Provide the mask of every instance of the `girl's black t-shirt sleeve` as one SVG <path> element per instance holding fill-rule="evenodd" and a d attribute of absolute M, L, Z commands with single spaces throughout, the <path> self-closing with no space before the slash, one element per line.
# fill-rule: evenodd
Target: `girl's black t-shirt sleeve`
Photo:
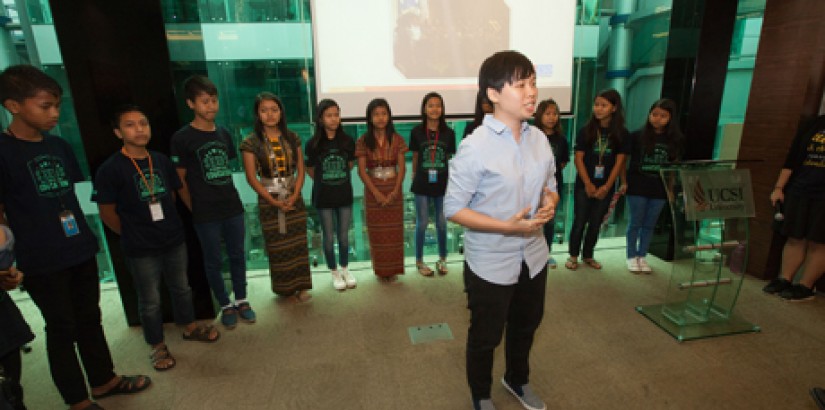
<path fill-rule="evenodd" d="M 783 168 L 794 170 L 798 168 L 803 162 L 806 155 L 805 146 L 810 136 L 825 126 L 825 114 L 801 127 L 794 139 L 791 147 L 787 154 Z"/>

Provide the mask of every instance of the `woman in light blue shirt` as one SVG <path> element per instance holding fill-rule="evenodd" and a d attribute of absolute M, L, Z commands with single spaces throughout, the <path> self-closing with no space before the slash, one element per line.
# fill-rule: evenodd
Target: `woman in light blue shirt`
<path fill-rule="evenodd" d="M 541 228 L 553 215 L 558 198 L 554 176 L 555 162 L 551 148 L 544 134 L 526 122 L 535 110 L 537 95 L 535 70 L 529 59 L 513 50 L 494 54 L 482 64 L 479 75 L 479 88 L 482 98 L 493 104 L 494 112 L 484 118 L 482 125 L 462 142 L 455 157 L 450 162 L 448 189 L 444 200 L 445 217 L 467 228 L 464 237 L 466 283 L 471 319 L 467 347 L 467 375 L 475 409 L 495 409 L 490 396 L 494 350 L 500 341 L 506 324 L 507 331 L 507 367 L 502 383 L 526 408 L 544 409 L 545 405 L 529 386 L 529 354 L 534 334 L 543 316 L 548 250 Z"/>

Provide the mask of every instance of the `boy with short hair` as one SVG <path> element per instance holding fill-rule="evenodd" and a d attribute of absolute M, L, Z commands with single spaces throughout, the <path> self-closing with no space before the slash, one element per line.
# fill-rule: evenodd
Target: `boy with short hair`
<path fill-rule="evenodd" d="M 535 110 L 537 95 L 535 70 L 530 60 L 518 52 L 504 51 L 495 54 L 484 61 L 479 71 L 479 91 L 481 99 L 493 105 L 495 111 L 483 119 L 482 125 L 462 141 L 457 154 L 450 162 L 448 187 L 444 203 L 444 211 L 447 218 L 465 227 L 464 246 L 466 283 L 471 319 L 467 344 L 467 375 L 475 410 L 495 410 L 491 397 L 492 372 L 494 352 L 506 327 L 506 371 L 501 383 L 529 410 L 542 410 L 547 407 L 529 386 L 529 356 L 534 334 L 543 316 L 548 249 L 540 228 L 553 216 L 558 197 L 556 190 L 554 156 L 545 135 L 527 122 Z"/>
<path fill-rule="evenodd" d="M 146 342 L 152 346 L 151 363 L 157 371 L 172 369 L 177 364 L 164 341 L 160 289 L 161 277 L 169 289 L 176 323 L 185 327 L 183 339 L 210 342 L 218 341 L 219 331 L 212 326 L 200 325 L 196 322 L 192 300 L 192 293 L 187 280 L 187 254 L 183 226 L 175 208 L 175 191 L 181 189 L 181 182 L 171 161 L 163 154 L 146 149 L 151 137 L 151 127 L 143 111 L 136 105 L 127 105 L 117 109 L 112 120 L 113 131 L 123 142 L 123 148 L 104 162 L 97 170 L 92 200 L 98 203 L 101 219 L 112 231 L 120 235 L 127 265 L 132 275 L 137 293 L 141 321 Z"/>
<path fill-rule="evenodd" d="M 171 141 L 171 156 L 183 185 L 180 191 L 181 199 L 192 212 L 194 225 L 202 247 L 205 273 L 213 293 L 222 308 L 221 322 L 229 329 L 236 327 L 239 315 L 244 322 L 255 323 L 256 316 L 247 299 L 246 280 L 244 210 L 238 193 L 233 183 L 230 160 L 237 160 L 237 154 L 229 132 L 214 123 L 219 108 L 217 87 L 205 76 L 196 75 L 187 79 L 184 84 L 184 92 L 187 104 L 194 113 L 193 121 L 174 134 Z M 235 301 L 231 301 L 225 287 L 221 271 L 221 239 L 226 242 L 226 249 L 230 262 L 230 272 Z"/>
<path fill-rule="evenodd" d="M 52 377 L 62 397 L 72 410 L 98 407 L 88 398 L 87 383 L 91 386 L 92 398 L 102 398 L 115 394 L 134 393 L 146 389 L 152 381 L 146 376 L 117 376 L 101 324 L 99 276 L 95 257 L 98 250 L 98 242 L 87 224 L 74 192 L 74 183 L 83 180 L 80 169 L 70 146 L 62 139 L 45 133 L 57 125 L 62 89 L 54 80 L 32 66 L 19 65 L 9 67 L 0 74 L 0 101 L 13 117 L 10 125 L 0 136 L 0 223 L 7 224 L 16 235 L 17 268 L 26 273 L 25 285 L 32 299 L 41 311 L 46 325 L 47 349 Z"/>

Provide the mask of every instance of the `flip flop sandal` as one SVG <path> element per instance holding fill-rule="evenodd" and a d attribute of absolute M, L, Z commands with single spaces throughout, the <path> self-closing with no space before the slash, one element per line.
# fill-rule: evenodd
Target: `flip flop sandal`
<path fill-rule="evenodd" d="M 184 340 L 205 342 L 210 343 L 216 342 L 220 337 L 220 333 L 216 331 L 216 335 L 213 340 L 211 337 L 212 332 L 215 328 L 211 325 L 199 325 L 188 334 L 183 332 L 182 337 Z"/>
<path fill-rule="evenodd" d="M 132 394 L 140 392 L 148 388 L 151 384 L 151 378 L 144 375 L 124 376 L 126 375 L 120 377 L 120 381 L 108 391 L 102 394 L 91 396 L 96 400 L 98 400 L 115 395 Z M 143 379 L 143 384 L 138 383 Z"/>
<path fill-rule="evenodd" d="M 570 270 L 575 270 L 578 268 L 579 264 L 577 260 L 573 260 L 572 258 L 568 258 L 565 264 L 565 267 Z"/>
<path fill-rule="evenodd" d="M 166 371 L 171 369 L 175 367 L 176 363 L 175 359 L 168 350 L 168 346 L 164 345 L 153 350 L 152 354 L 150 356 L 151 362 L 154 369 L 158 371 Z M 165 361 L 170 361 L 170 363 L 165 366 L 161 364 Z"/>
<path fill-rule="evenodd" d="M 583 262 L 590 267 L 598 270 L 602 269 L 602 265 L 597 261 L 596 260 L 591 258 L 592 259 L 583 259 Z"/>
<path fill-rule="evenodd" d="M 433 276 L 434 272 L 434 271 L 425 264 L 423 262 L 421 263 L 417 263 L 416 266 L 419 273 L 424 276 L 429 277 Z"/>
<path fill-rule="evenodd" d="M 448 270 L 446 261 L 445 261 L 440 260 L 436 262 L 436 268 L 440 276 L 441 275 L 445 275 L 449 272 Z"/>

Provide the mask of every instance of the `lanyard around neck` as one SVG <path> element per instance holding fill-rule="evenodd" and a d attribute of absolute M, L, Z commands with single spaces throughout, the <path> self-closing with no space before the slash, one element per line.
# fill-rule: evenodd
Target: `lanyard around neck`
<path fill-rule="evenodd" d="M 151 156 L 147 150 L 147 159 L 148 157 L 151 184 L 147 179 L 141 168 L 138 165 L 134 158 L 128 154 L 124 146 L 121 150 L 121 153 L 125 156 L 130 159 L 135 168 L 141 177 L 141 178 L 149 193 L 152 202 L 155 202 L 154 188 L 155 186 L 155 175 L 153 171 L 153 164 Z"/>
<path fill-rule="evenodd" d="M 430 131 L 431 130 L 427 129 L 427 133 L 428 141 L 432 141 L 430 152 L 431 160 L 430 164 L 434 167 L 435 159 L 436 148 L 438 143 L 439 136 L 439 132 L 438 130 L 434 131 Z M 431 132 L 435 135 L 434 139 L 430 139 L 430 134 Z"/>
<path fill-rule="evenodd" d="M 608 141 L 609 133 L 608 134 L 603 140 L 602 136 L 601 131 L 597 129 L 598 143 L 599 161 L 599 165 L 603 165 L 603 157 L 606 151 L 608 145 Z"/>

